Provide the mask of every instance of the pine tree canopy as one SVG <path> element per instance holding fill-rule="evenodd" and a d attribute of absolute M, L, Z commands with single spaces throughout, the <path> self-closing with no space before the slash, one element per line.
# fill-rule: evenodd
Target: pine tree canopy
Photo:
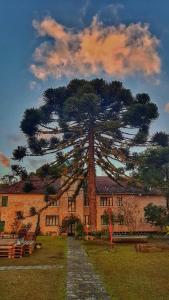
<path fill-rule="evenodd" d="M 73 79 L 67 86 L 49 89 L 44 92 L 43 99 L 44 104 L 38 108 L 32 108 L 25 111 L 21 125 L 21 129 L 27 139 L 27 147 L 19 146 L 13 153 L 14 159 L 21 160 L 26 156 L 33 156 L 54 155 L 55 157 L 51 164 L 58 168 L 67 165 L 67 178 L 63 185 L 65 190 L 79 178 L 81 178 L 81 182 L 77 188 L 80 189 L 82 183 L 89 175 L 89 169 L 93 168 L 94 172 L 96 165 L 102 168 L 108 176 L 117 182 L 124 180 L 125 174 L 125 166 L 126 162 L 131 160 L 131 155 L 130 150 L 135 146 L 145 145 L 149 137 L 149 127 L 152 121 L 158 117 L 158 109 L 147 94 L 140 94 L 133 96 L 130 90 L 125 88 L 121 82 L 113 81 L 109 83 L 101 79 L 96 79 L 89 81 L 85 80 Z"/>

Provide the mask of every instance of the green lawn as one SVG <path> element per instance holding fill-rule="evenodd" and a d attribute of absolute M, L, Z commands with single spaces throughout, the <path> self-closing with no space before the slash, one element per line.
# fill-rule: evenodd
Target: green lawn
<path fill-rule="evenodd" d="M 31 256 L 18 259 L 12 259 L 0 258 L 0 266 L 9 265 L 33 265 L 54 264 L 63 266 L 63 269 L 43 270 L 27 270 L 5 271 L 0 271 L 0 300 L 20 300 L 18 299 L 27 300 L 60 300 L 65 299 L 66 285 L 66 240 L 54 237 L 39 237 L 38 241 L 42 243 L 42 249 L 36 249 Z"/>
<path fill-rule="evenodd" d="M 85 247 L 87 251 L 89 258 L 94 264 L 96 270 L 101 276 L 110 295 L 112 300 L 169 300 L 169 251 L 152 253 L 136 253 L 135 250 L 134 245 L 117 245 L 112 251 L 109 246 L 101 245 L 95 242 L 85 242 Z"/>

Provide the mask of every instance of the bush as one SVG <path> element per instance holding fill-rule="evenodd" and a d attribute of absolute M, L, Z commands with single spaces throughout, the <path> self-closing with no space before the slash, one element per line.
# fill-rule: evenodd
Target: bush
<path fill-rule="evenodd" d="M 161 227 L 161 231 L 165 226 L 169 225 L 169 213 L 167 209 L 165 207 L 161 206 L 154 205 L 153 203 L 149 203 L 144 209 L 144 213 L 146 221 L 151 224 L 156 226 L 160 226 Z"/>
<path fill-rule="evenodd" d="M 76 236 L 78 237 L 82 237 L 84 234 L 83 224 L 79 223 L 77 223 L 76 228 Z"/>
<path fill-rule="evenodd" d="M 106 240 L 110 238 L 110 235 L 108 231 L 103 231 L 101 234 L 101 239 L 105 239 Z"/>
<path fill-rule="evenodd" d="M 93 231 L 92 233 L 92 237 L 93 236 L 97 238 L 101 238 L 102 232 L 100 231 Z"/>

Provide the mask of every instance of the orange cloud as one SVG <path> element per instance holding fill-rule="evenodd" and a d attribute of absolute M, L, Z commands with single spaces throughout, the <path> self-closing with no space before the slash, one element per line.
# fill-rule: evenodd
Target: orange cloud
<path fill-rule="evenodd" d="M 34 57 L 35 63 L 30 66 L 31 70 L 38 79 L 43 80 L 50 76 L 57 78 L 64 76 L 76 76 L 80 75 L 84 76 L 97 75 L 103 72 L 111 76 L 115 76 L 121 78 L 128 75 L 132 75 L 136 73 L 142 73 L 146 76 L 151 76 L 160 73 L 161 62 L 157 50 L 159 44 L 159 40 L 151 34 L 148 25 L 139 23 L 135 24 L 131 24 L 127 26 L 122 24 L 117 27 L 113 26 L 105 26 L 94 17 L 91 25 L 76 33 L 72 30 L 66 28 L 51 18 L 49 16 L 40 22 L 33 21 L 33 25 L 40 36 L 53 38 L 53 43 L 45 41 L 35 50 Z"/>
<path fill-rule="evenodd" d="M 9 158 L 4 155 L 4 154 L 0 152 L 0 164 L 4 167 L 9 167 L 10 166 L 10 162 Z"/>
<path fill-rule="evenodd" d="M 165 111 L 169 113 L 169 104 L 168 102 L 165 106 Z"/>

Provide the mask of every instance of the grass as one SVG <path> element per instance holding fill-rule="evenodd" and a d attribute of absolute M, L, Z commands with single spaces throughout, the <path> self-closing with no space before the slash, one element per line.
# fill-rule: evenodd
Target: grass
<path fill-rule="evenodd" d="M 100 274 L 107 290 L 113 300 L 145 300 L 149 299 L 154 300 L 169 300 L 169 251 L 150 253 L 136 253 L 134 245 L 128 245 L 122 244 L 116 245 L 114 249 L 110 249 L 110 246 L 87 241 L 85 245 L 89 258 L 93 263 L 97 273 Z"/>
<path fill-rule="evenodd" d="M 35 250 L 31 256 L 18 259 L 14 259 L 0 258 L 0 266 L 8 265 L 36 265 L 51 264 L 62 265 L 64 269 L 42 270 L 27 270 L 5 271 L 0 271 L 0 300 L 17 300 L 21 299 L 26 300 L 60 300 L 65 299 L 66 288 L 66 240 L 54 237 L 38 237 L 38 242 L 42 242 L 42 249 Z"/>

